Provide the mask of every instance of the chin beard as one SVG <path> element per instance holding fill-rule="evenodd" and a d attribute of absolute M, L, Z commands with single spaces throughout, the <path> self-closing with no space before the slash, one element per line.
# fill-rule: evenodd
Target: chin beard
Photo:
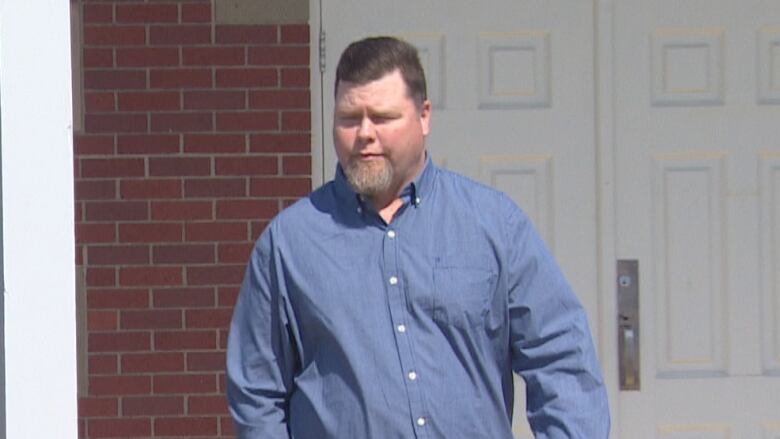
<path fill-rule="evenodd" d="M 351 161 L 347 166 L 343 168 L 347 181 L 355 192 L 366 197 L 372 198 L 389 190 L 393 180 L 394 173 L 392 168 L 385 158 L 378 162 L 362 163 L 358 161 Z"/>

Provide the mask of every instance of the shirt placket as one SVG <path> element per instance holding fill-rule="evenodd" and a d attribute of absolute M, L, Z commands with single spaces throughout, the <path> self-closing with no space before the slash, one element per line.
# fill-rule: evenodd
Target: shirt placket
<path fill-rule="evenodd" d="M 390 225 L 383 227 L 384 236 L 383 245 L 384 274 L 392 324 L 394 329 L 395 340 L 403 374 L 409 403 L 411 418 L 417 438 L 430 438 L 427 426 L 429 420 L 425 408 L 421 383 L 425 378 L 417 368 L 414 359 L 412 342 L 413 328 L 409 325 L 410 317 L 406 307 L 404 277 L 401 272 L 400 263 L 400 243 L 403 238 L 397 227 L 399 221 L 393 221 Z"/>

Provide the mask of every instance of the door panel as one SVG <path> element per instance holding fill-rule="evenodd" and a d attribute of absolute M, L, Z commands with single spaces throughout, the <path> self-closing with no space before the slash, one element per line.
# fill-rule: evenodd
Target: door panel
<path fill-rule="evenodd" d="M 642 328 L 642 390 L 620 392 L 620 438 L 740 438 L 753 439 L 777 437 L 780 418 L 780 380 L 778 376 L 778 276 L 778 226 L 780 175 L 776 170 L 780 139 L 780 108 L 772 97 L 780 84 L 769 78 L 778 73 L 774 26 L 780 22 L 780 3 L 767 1 L 707 1 L 627 0 L 615 3 L 615 69 L 617 252 L 619 258 L 640 260 L 640 316 Z"/>
<path fill-rule="evenodd" d="M 374 2 L 362 0 L 323 1 L 323 23 L 327 44 L 322 113 L 325 133 L 330 133 L 335 67 L 341 52 L 350 41 L 370 35 L 388 34 L 402 37 L 419 47 L 427 76 L 430 96 L 433 103 L 432 132 L 426 145 L 435 162 L 445 167 L 503 190 L 526 211 L 555 255 L 586 308 L 595 332 L 597 317 L 596 166 L 594 119 L 594 6 L 592 2 L 572 2 L 563 0 L 501 1 L 480 4 L 464 0 Z M 336 162 L 331 140 L 327 134 L 323 152 L 325 160 L 325 180 L 332 178 Z M 518 386 L 515 413 L 524 413 L 524 390 Z M 531 437 L 521 420 L 515 427 L 517 437 Z"/>

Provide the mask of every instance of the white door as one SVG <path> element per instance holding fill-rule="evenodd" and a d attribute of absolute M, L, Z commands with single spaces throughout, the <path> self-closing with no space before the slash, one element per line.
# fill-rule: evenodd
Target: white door
<path fill-rule="evenodd" d="M 592 2 L 559 0 L 517 2 L 506 0 L 478 3 L 466 0 L 404 1 L 329 0 L 323 3 L 322 26 L 326 34 L 326 71 L 323 82 L 324 177 L 326 181 L 332 177 L 336 161 L 330 136 L 335 68 L 340 54 L 349 42 L 370 35 L 388 34 L 402 37 L 420 48 L 434 110 L 428 148 L 436 163 L 499 188 L 510 195 L 529 215 L 561 264 L 588 312 L 593 330 L 597 329 L 597 270 L 594 105 L 594 6 Z M 530 437 L 522 415 L 515 414 L 517 437 Z M 516 413 L 524 413 L 524 392 L 517 378 Z"/>
<path fill-rule="evenodd" d="M 780 173 L 780 2 L 759 0 L 668 1 L 664 0 L 622 0 L 614 2 L 614 30 L 617 257 L 640 261 L 641 390 L 620 392 L 620 438 L 630 438 L 780 439 Z"/>

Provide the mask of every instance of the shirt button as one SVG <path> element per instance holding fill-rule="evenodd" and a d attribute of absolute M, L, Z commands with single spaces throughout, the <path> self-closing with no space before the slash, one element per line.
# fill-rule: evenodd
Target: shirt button
<path fill-rule="evenodd" d="M 419 417 L 416 422 L 417 422 L 417 425 L 421 427 L 425 425 L 426 421 L 424 417 Z"/>
<path fill-rule="evenodd" d="M 407 332 L 406 331 L 406 329 L 405 325 L 401 324 L 397 326 L 397 328 L 398 332 L 403 333 Z"/>
<path fill-rule="evenodd" d="M 392 230 L 390 230 L 387 232 L 387 236 L 392 239 L 393 238 L 395 238 L 396 234 L 396 232 Z"/>
<path fill-rule="evenodd" d="M 389 278 L 389 282 L 391 285 L 395 285 L 399 282 L 398 281 L 397 277 L 393 276 Z"/>
<path fill-rule="evenodd" d="M 412 371 L 408 373 L 408 378 L 412 381 L 416 380 L 417 376 L 416 372 Z"/>
<path fill-rule="evenodd" d="M 360 207 L 357 208 L 357 213 L 362 213 L 362 208 Z"/>
<path fill-rule="evenodd" d="M 421 198 L 420 197 L 416 197 L 414 201 L 415 201 L 415 205 L 419 205 L 421 201 Z"/>

